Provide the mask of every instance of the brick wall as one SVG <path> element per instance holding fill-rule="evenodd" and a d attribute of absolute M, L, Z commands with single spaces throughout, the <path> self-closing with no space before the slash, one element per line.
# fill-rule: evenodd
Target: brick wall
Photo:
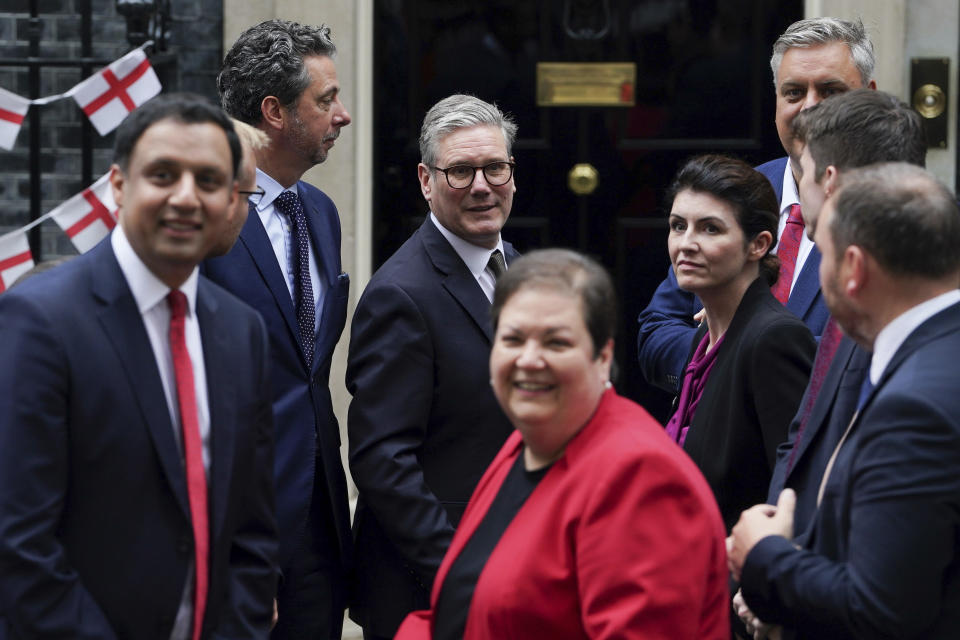
<path fill-rule="evenodd" d="M 172 0 L 167 42 L 172 61 L 154 64 L 166 92 L 177 90 L 200 93 L 215 101 L 217 97 L 215 79 L 222 57 L 223 0 Z M 41 216 L 88 185 L 81 176 L 81 131 L 85 117 L 71 98 L 43 106 L 32 106 L 41 113 Z M 30 221 L 29 150 L 31 120 L 27 117 L 12 151 L 0 150 L 0 234 L 20 227 Z M 79 57 L 81 53 L 81 21 L 79 0 L 37 0 L 42 26 L 40 57 Z M 126 37 L 126 21 L 116 11 L 116 0 L 89 0 L 92 7 L 92 57 L 112 61 L 131 49 Z M 30 0 L 4 0 L 0 18 L 0 58 L 27 58 L 29 51 L 29 22 Z M 40 97 L 65 92 L 86 77 L 79 68 L 49 67 L 41 71 Z M 41 251 L 43 259 L 76 253 L 70 241 L 52 221 L 41 224 Z M 93 148 L 93 181 L 108 170 L 112 155 L 113 133 L 103 138 L 91 129 Z M 0 86 L 23 97 L 31 97 L 27 67 L 0 67 Z"/>

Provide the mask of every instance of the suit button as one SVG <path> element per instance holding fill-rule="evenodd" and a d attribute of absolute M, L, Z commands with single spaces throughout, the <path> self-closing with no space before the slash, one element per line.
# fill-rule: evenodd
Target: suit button
<path fill-rule="evenodd" d="M 192 549 L 192 539 L 187 536 L 180 536 L 177 541 L 176 546 L 176 550 L 180 553 L 185 555 L 189 553 Z"/>

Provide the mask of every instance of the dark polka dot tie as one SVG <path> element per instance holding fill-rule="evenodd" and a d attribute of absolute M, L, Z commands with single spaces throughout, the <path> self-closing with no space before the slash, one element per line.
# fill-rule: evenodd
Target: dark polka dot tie
<path fill-rule="evenodd" d="M 292 235 L 292 265 L 294 273 L 294 298 L 302 348 L 308 368 L 312 367 L 314 351 L 315 321 L 315 310 L 312 284 L 309 267 L 309 244 L 305 213 L 299 196 L 289 191 L 284 191 L 275 199 L 275 207 L 279 212 L 287 217 L 290 223 Z"/>

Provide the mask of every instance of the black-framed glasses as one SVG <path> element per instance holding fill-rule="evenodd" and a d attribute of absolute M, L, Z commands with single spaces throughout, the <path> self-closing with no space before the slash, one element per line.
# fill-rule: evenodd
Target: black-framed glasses
<path fill-rule="evenodd" d="M 258 187 L 257 189 L 252 191 L 248 190 L 238 190 L 239 194 L 247 196 L 257 196 L 262 198 L 265 194 L 265 189 Z"/>
<path fill-rule="evenodd" d="M 491 186 L 500 186 L 509 182 L 513 175 L 515 163 L 504 161 L 496 161 L 483 166 L 476 167 L 469 165 L 454 165 L 447 168 L 430 167 L 434 170 L 444 173 L 447 182 L 450 187 L 456 189 L 464 189 L 471 186 L 475 178 L 477 171 L 482 170 L 486 181 Z"/>

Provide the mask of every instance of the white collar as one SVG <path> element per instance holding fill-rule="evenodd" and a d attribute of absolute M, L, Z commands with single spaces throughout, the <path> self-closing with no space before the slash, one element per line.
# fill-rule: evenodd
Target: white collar
<path fill-rule="evenodd" d="M 875 339 L 870 370 L 870 379 L 872 384 L 876 385 L 887 366 L 899 348 L 914 330 L 930 318 L 948 307 L 960 301 L 960 290 L 951 290 L 917 305 L 898 316 L 881 330 Z"/>
<path fill-rule="evenodd" d="M 443 226 L 431 210 L 430 219 L 444 237 L 451 245 L 476 279 L 486 268 L 492 253 L 499 249 L 504 255 L 502 238 L 498 233 L 497 246 L 491 249 L 472 244 L 461 238 Z"/>
<path fill-rule="evenodd" d="M 111 244 L 120 267 L 134 298 L 140 313 L 144 314 L 166 298 L 171 289 L 158 278 L 146 265 L 132 247 L 121 225 L 117 225 L 111 235 Z M 199 268 L 195 266 L 189 277 L 179 288 L 186 296 L 188 304 L 187 311 L 188 316 L 195 308 L 198 284 Z"/>
<path fill-rule="evenodd" d="M 780 213 L 788 212 L 792 205 L 800 203 L 799 197 L 798 188 L 791 169 L 791 161 L 788 157 L 785 167 L 782 185 L 782 193 L 780 203 Z"/>
<path fill-rule="evenodd" d="M 288 188 L 283 187 L 280 183 L 257 167 L 256 173 L 257 177 L 257 185 L 264 190 L 264 194 L 256 204 L 257 212 L 262 212 L 273 204 L 274 200 L 284 191 L 289 191 L 298 196 L 296 184 Z"/>

